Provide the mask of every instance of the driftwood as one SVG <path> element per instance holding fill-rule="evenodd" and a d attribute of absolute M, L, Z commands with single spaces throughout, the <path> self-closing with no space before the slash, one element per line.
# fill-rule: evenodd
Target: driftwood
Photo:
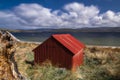
<path fill-rule="evenodd" d="M 0 67 L 0 80 L 26 80 L 25 77 L 24 77 L 20 74 L 18 70 L 17 63 L 15 61 L 14 56 L 16 48 L 16 40 L 13 40 L 15 39 L 11 36 L 12 35 L 8 33 L 10 32 L 4 31 L 0 31 L 0 58 L 1 56 L 0 60 L 0 64 L 1 62 Z"/>

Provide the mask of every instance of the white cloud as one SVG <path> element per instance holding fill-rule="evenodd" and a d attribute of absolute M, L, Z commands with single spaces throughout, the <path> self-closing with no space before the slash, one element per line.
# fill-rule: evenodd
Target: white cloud
<path fill-rule="evenodd" d="M 116 13 L 112 11 L 109 10 L 103 14 L 100 14 L 100 16 L 97 16 L 96 19 L 94 18 L 93 22 L 96 21 L 98 22 L 94 23 L 95 25 L 101 27 L 99 26 L 106 27 L 120 27 L 120 22 L 119 24 L 120 20 L 120 13 L 118 13 L 120 12 Z"/>
<path fill-rule="evenodd" d="M 68 4 L 63 7 L 64 11 L 62 10 L 56 10 L 52 11 L 52 9 L 46 8 L 38 4 L 21 4 L 19 5 L 12 9 L 14 10 L 6 11 L 0 11 L 0 25 L 1 27 L 12 28 L 46 28 L 75 28 L 92 27 L 120 27 L 120 12 L 115 13 L 115 12 L 109 10 L 106 12 L 102 14 L 99 13 L 100 11 L 97 7 L 92 5 L 90 6 L 85 6 L 84 4 L 73 2 L 75 3 L 72 3 Z"/>

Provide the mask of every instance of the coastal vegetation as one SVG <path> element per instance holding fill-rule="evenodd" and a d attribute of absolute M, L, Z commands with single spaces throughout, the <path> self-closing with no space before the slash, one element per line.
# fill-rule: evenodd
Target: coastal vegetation
<path fill-rule="evenodd" d="M 16 59 L 17 62 L 19 67 L 18 67 L 22 74 L 23 74 L 29 78 L 31 80 L 40 80 L 38 79 L 45 80 L 119 80 L 120 78 L 120 68 L 119 70 L 120 64 L 120 48 L 114 47 L 108 47 L 86 46 L 85 50 L 84 51 L 84 61 L 83 65 L 82 65 L 78 68 L 76 72 L 71 72 L 71 71 L 64 68 L 58 68 L 52 65 L 49 61 L 44 63 L 42 66 L 37 65 L 35 66 L 34 66 L 30 63 L 26 63 L 26 61 L 33 62 L 34 58 L 34 54 L 31 50 L 35 48 L 38 45 L 36 44 L 19 43 L 18 47 L 17 48 L 17 54 L 15 55 Z"/>
<path fill-rule="evenodd" d="M 33 43 L 20 41 L 16 41 L 12 48 L 11 49 L 7 48 L 10 50 L 14 49 L 14 54 L 12 58 L 14 58 L 15 63 L 16 62 L 19 73 L 20 74 L 25 77 L 24 80 L 118 80 L 120 79 L 120 48 L 118 47 L 113 47 L 95 46 L 90 46 L 86 45 L 86 47 L 84 51 L 84 63 L 75 71 L 77 72 L 73 72 L 64 68 L 58 68 L 57 66 L 53 66 L 49 61 L 44 62 L 43 65 L 34 65 L 34 54 L 32 51 L 35 47 L 39 45 L 38 43 Z M 8 62 L 9 62 L 8 58 L 5 59 L 1 58 L 0 59 L 1 60 L 0 65 L 0 71 L 9 73 L 10 71 L 10 78 L 7 80 L 12 80 L 15 78 L 12 76 L 12 72 L 10 67 L 9 67 L 11 63 L 6 63 L 3 64 L 2 62 L 8 60 Z M 5 50 L 5 49 L 0 46 L 0 54 L 3 54 Z M 6 79 L 6 76 L 3 76 L 1 75 L 6 75 L 6 73 L 5 73 L 1 74 L 0 75 L 2 78 L 0 77 L 1 80 L 4 79 Z M 23 80 L 23 79 L 18 78 L 21 80 Z M 1 44 L 5 45 L 3 43 L 3 42 Z M 5 70 L 9 69 L 8 70 L 8 71 Z M 14 79 L 17 80 L 19 79 Z M 3 67 L 4 65 L 4 69 Z M 10 68 L 7 68 L 8 67 Z"/>

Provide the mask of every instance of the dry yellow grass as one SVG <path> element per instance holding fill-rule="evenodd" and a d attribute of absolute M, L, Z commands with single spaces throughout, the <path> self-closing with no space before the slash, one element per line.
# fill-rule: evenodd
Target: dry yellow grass
<path fill-rule="evenodd" d="M 83 66 L 80 66 L 80 67 L 76 73 L 74 75 L 67 71 L 70 73 L 63 72 L 66 73 L 66 74 L 61 73 L 64 75 L 68 75 L 66 79 L 65 77 L 64 79 L 61 77 L 63 80 L 69 80 L 69 79 L 73 80 L 75 79 L 75 77 L 80 79 L 81 80 L 115 80 L 120 79 L 120 48 L 102 47 L 97 47 L 93 46 L 91 47 L 87 46 L 85 49 L 84 54 L 85 52 L 84 57 L 85 57 Z M 26 65 L 25 60 L 33 60 L 33 55 L 32 50 L 37 46 L 38 46 L 37 44 L 29 43 L 19 43 L 18 42 L 15 56 L 15 60 L 17 61 L 19 71 L 25 76 L 29 78 L 30 77 L 31 77 L 32 80 L 37 80 L 36 76 L 40 76 L 38 77 L 44 80 L 44 79 L 51 80 L 47 78 L 44 78 L 46 77 L 44 76 L 49 77 L 51 78 L 53 76 L 54 72 L 56 69 L 54 69 L 54 68 L 49 66 L 49 69 L 46 68 L 48 67 L 41 66 L 38 68 L 33 67 L 29 64 L 27 64 Z M 72 74 L 74 77 L 74 79 L 72 78 L 69 78 Z M 48 76 L 48 75 L 49 72 L 50 74 L 51 76 Z M 48 73 L 44 74 L 46 73 L 43 72 L 48 72 Z M 57 74 L 59 73 L 54 73 Z M 68 74 L 70 74 L 69 76 Z M 33 75 L 31 76 L 29 75 Z M 49 71 L 50 70 L 52 71 Z M 103 76 L 104 75 L 106 76 Z"/>
<path fill-rule="evenodd" d="M 106 69 L 107 73 L 112 76 L 115 77 L 119 78 L 120 80 L 120 48 L 116 48 L 118 47 L 114 48 L 108 47 L 110 48 L 106 47 L 97 47 L 93 46 L 95 47 L 88 47 L 85 49 L 85 53 L 86 57 L 91 58 L 89 59 L 93 59 L 93 60 L 98 62 L 98 66 L 102 68 Z"/>
<path fill-rule="evenodd" d="M 24 43 L 17 43 L 16 51 L 15 58 L 16 61 L 18 65 L 18 68 L 21 74 L 24 74 L 22 75 L 27 76 L 26 71 L 29 66 L 29 64 L 26 64 L 25 61 L 25 59 L 26 61 L 29 55 L 33 55 L 32 50 L 33 49 L 37 46 L 36 44 Z"/>

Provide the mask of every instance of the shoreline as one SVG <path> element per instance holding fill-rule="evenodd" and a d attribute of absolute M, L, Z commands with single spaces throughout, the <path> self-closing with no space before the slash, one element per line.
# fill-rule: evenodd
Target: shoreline
<path fill-rule="evenodd" d="M 91 47 L 102 48 L 113 48 L 111 49 L 119 48 L 120 50 L 120 46 L 106 46 L 102 45 L 104 46 L 100 45 L 86 45 L 87 48 L 93 48 Z M 40 42 L 28 41 L 23 41 L 19 40 L 20 44 L 21 43 L 33 44 L 40 45 L 42 43 L 44 42 Z"/>
<path fill-rule="evenodd" d="M 85 45 L 88 47 L 92 47 L 105 48 L 114 48 L 112 49 L 116 48 L 120 48 L 120 46 L 106 46 L 102 45 L 104 46 L 100 45 Z"/>

